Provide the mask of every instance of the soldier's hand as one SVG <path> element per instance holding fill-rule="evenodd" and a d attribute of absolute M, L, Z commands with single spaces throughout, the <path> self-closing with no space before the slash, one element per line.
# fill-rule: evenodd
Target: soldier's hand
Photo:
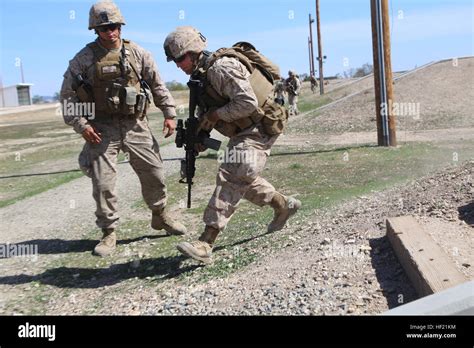
<path fill-rule="evenodd" d="M 200 143 L 198 143 L 194 145 L 196 146 L 194 147 L 195 151 L 199 153 L 204 151 L 208 149 L 202 144 Z"/>
<path fill-rule="evenodd" d="M 102 139 L 101 138 L 101 133 L 95 131 L 95 129 L 91 126 L 90 126 L 86 128 L 82 133 L 83 138 L 88 142 L 92 144 L 97 144 L 101 143 Z"/>
<path fill-rule="evenodd" d="M 174 119 L 165 119 L 163 125 L 163 134 L 165 137 L 166 138 L 172 135 L 174 132 L 176 128 L 176 123 Z"/>
<path fill-rule="evenodd" d="M 216 111 L 216 109 L 212 109 L 208 111 L 208 112 L 204 114 L 200 120 L 198 130 L 197 128 L 197 133 L 198 133 L 202 130 L 209 132 L 214 128 L 215 124 L 219 121 L 219 117 Z"/>

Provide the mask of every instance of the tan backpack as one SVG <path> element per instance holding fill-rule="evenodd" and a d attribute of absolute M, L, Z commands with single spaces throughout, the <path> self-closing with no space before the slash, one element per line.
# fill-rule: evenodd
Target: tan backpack
<path fill-rule="evenodd" d="M 288 114 L 286 109 L 273 100 L 274 82 L 281 79 L 279 67 L 262 54 L 251 44 L 247 42 L 238 42 L 230 48 L 222 48 L 214 52 L 207 63 L 208 67 L 212 65 L 216 60 L 224 56 L 237 58 L 248 69 L 251 74 L 249 80 L 258 101 L 259 106 L 263 112 L 264 116 L 262 120 L 262 123 L 266 132 L 271 135 L 283 133 L 282 132 L 287 122 Z M 251 120 L 244 119 L 238 121 L 242 122 L 241 129 L 251 124 Z"/>

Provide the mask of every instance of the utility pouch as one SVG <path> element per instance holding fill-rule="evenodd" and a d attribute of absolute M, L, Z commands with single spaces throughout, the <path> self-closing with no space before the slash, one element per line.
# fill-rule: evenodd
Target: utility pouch
<path fill-rule="evenodd" d="M 145 95 L 140 93 L 141 94 L 138 94 L 136 98 L 135 113 L 135 117 L 138 119 L 143 117 L 146 107 L 146 99 Z"/>
<path fill-rule="evenodd" d="M 274 135 L 281 134 L 286 126 L 288 120 L 289 114 L 287 109 L 279 104 L 270 99 L 269 98 L 263 107 L 263 110 L 265 114 L 262 120 L 262 125 L 264 130 L 266 134 L 270 135 Z"/>
<path fill-rule="evenodd" d="M 112 112 L 119 112 L 120 110 L 120 91 L 123 87 L 121 85 L 117 83 L 113 83 L 111 87 L 110 86 L 108 92 L 107 103 L 108 109 Z"/>
<path fill-rule="evenodd" d="M 135 106 L 137 102 L 137 98 L 138 94 L 136 88 L 134 87 L 124 87 L 123 90 L 123 95 L 122 99 L 124 102 L 122 106 L 122 113 L 126 115 L 136 114 L 135 113 Z"/>

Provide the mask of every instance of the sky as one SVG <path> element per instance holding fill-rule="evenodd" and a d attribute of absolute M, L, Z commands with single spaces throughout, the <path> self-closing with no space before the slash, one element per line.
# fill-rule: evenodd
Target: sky
<path fill-rule="evenodd" d="M 199 29 L 208 40 L 208 49 L 212 51 L 222 47 L 228 47 L 239 41 L 249 41 L 261 52 L 280 66 L 283 76 L 290 68 L 300 73 L 309 73 L 308 42 L 309 31 L 308 16 L 315 17 L 315 0 L 115 0 L 127 22 L 122 28 L 122 37 L 135 41 L 153 54 L 162 78 L 166 81 L 187 82 L 187 76 L 172 63 L 167 63 L 163 49 L 163 43 L 166 36 L 178 26 L 191 25 Z M 60 90 L 63 75 L 71 58 L 89 42 L 93 41 L 97 35 L 88 30 L 88 12 L 94 1 L 82 0 L 0 0 L 0 76 L 4 86 L 21 83 L 20 60 L 23 67 L 25 82 L 33 84 L 32 95 L 52 96 Z M 392 64 L 394 71 L 412 69 L 435 60 L 474 55 L 474 9 L 473 0 L 389 0 L 392 42 Z M 369 0 L 320 0 L 320 8 L 323 55 L 327 56 L 324 65 L 324 76 L 331 76 L 372 62 L 372 44 Z M 313 23 L 313 34 L 316 42 L 316 30 Z"/>

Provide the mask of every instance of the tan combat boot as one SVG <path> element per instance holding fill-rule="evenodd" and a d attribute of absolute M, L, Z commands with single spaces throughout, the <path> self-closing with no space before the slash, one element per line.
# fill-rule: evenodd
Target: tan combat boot
<path fill-rule="evenodd" d="M 274 218 L 272 222 L 268 226 L 267 232 L 274 232 L 282 229 L 290 217 L 295 214 L 297 210 L 301 207 L 301 202 L 293 197 L 286 197 L 281 194 L 277 192 L 273 197 L 270 205 L 274 210 Z"/>
<path fill-rule="evenodd" d="M 205 230 L 198 240 L 193 242 L 182 242 L 177 245 L 177 249 L 183 254 L 190 257 L 202 262 L 208 264 L 212 263 L 212 253 L 213 245 L 218 234 L 219 230 L 209 226 L 205 226 Z"/>
<path fill-rule="evenodd" d="M 167 214 L 166 210 L 162 210 L 161 212 L 153 212 L 152 215 L 151 227 L 156 230 L 165 229 L 168 235 L 186 235 L 187 231 L 186 227 L 182 224 L 180 222 L 176 221 Z"/>
<path fill-rule="evenodd" d="M 115 250 L 116 246 L 116 235 L 114 231 L 114 229 L 102 229 L 103 233 L 103 236 L 99 243 L 95 246 L 93 253 L 94 255 L 104 257 L 109 255 Z"/>

